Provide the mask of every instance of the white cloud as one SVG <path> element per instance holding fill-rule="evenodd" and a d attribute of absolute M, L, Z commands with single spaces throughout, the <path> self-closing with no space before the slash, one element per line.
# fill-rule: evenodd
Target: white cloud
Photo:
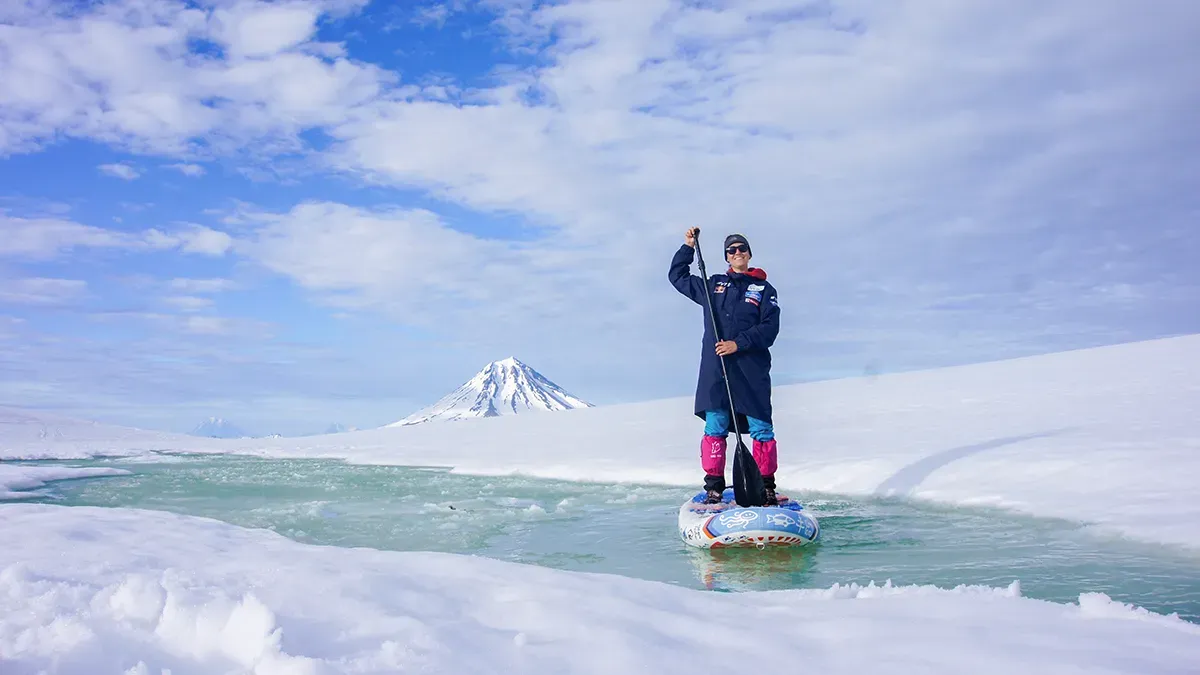
<path fill-rule="evenodd" d="M 228 318 L 211 316 L 189 316 L 184 318 L 182 327 L 186 332 L 203 335 L 227 335 L 235 333 L 238 323 Z"/>
<path fill-rule="evenodd" d="M 438 3 L 437 4 L 423 5 L 416 8 L 413 13 L 412 22 L 422 27 L 431 26 L 443 27 L 446 21 L 455 10 L 449 3 Z"/>
<path fill-rule="evenodd" d="M 226 253 L 233 246 L 233 239 L 229 234 L 198 225 L 190 231 L 181 235 L 181 242 L 180 247 L 183 252 L 218 256 Z"/>
<path fill-rule="evenodd" d="M 499 241 L 461 232 L 431 212 L 417 209 L 366 209 L 328 202 L 306 202 L 285 213 L 244 210 L 236 217 L 241 227 L 253 230 L 234 245 L 237 253 L 290 280 L 341 315 L 348 311 L 381 313 L 395 322 L 437 335 L 444 355 L 468 348 L 493 353 L 520 353 L 552 339 L 558 345 L 591 344 L 598 340 L 628 337 L 628 326 L 663 310 L 649 305 L 655 292 L 626 294 L 630 279 L 614 278 L 615 271 L 599 248 L 562 242 Z M 656 276 L 666 277 L 664 266 Z"/>
<path fill-rule="evenodd" d="M 175 278 L 168 281 L 167 285 L 170 290 L 188 294 L 217 293 L 234 289 L 237 285 L 232 280 L 220 278 Z"/>
<path fill-rule="evenodd" d="M 98 166 L 98 170 L 103 174 L 129 181 L 137 179 L 141 175 L 136 169 L 131 166 L 126 164 L 117 163 L 115 164 L 106 164 Z"/>
<path fill-rule="evenodd" d="M 214 256 L 224 255 L 233 246 L 233 239 L 229 234 L 200 225 L 191 224 L 185 228 L 170 233 L 166 233 L 156 230 L 151 230 L 146 233 L 146 239 L 152 247 L 162 249 L 177 248 L 184 252 Z"/>
<path fill-rule="evenodd" d="M 452 230 L 430 211 L 397 209 L 372 211 L 329 202 L 306 202 L 285 213 L 244 211 L 239 218 L 258 225 L 252 237 L 238 243 L 238 251 L 271 270 L 291 278 L 300 286 L 315 291 L 333 303 L 386 309 L 421 322 L 421 312 L 446 306 L 449 302 L 464 310 L 489 301 L 503 285 L 504 276 L 525 259 L 520 251 L 497 242 L 484 240 Z"/>
<path fill-rule="evenodd" d="M 65 220 L 46 218 L 16 218 L 0 213 L 0 257 L 40 259 L 49 259 L 76 248 L 112 248 L 133 247 L 137 245 L 137 239 L 124 233 L 88 226 Z"/>
<path fill-rule="evenodd" d="M 213 304 L 213 300 L 210 298 L 194 296 L 169 296 L 164 298 L 164 302 L 185 312 L 194 312 L 210 308 Z"/>
<path fill-rule="evenodd" d="M 319 4 L 314 2 L 283 2 L 274 4 L 260 3 L 241 3 L 214 11 L 210 20 L 210 34 L 226 48 L 232 58 L 258 57 L 271 56 L 306 41 L 314 33 L 316 21 L 322 10 Z"/>
<path fill-rule="evenodd" d="M 259 154 L 299 146 L 299 131 L 338 119 L 345 109 L 376 96 L 390 75 L 376 67 L 331 56 L 330 46 L 314 43 L 316 18 L 327 9 L 342 11 L 362 3 L 270 3 L 245 0 L 206 10 L 177 0 L 119 0 L 89 7 L 85 13 L 61 5 L 43 12 L 15 13 L 11 25 L 0 26 L 0 130 L 0 155 L 34 150 L 50 140 L 63 137 L 88 138 L 137 152 L 180 156 L 192 148 L 209 153 L 252 151 Z M 221 47 L 222 55 L 193 51 L 205 43 Z"/>
<path fill-rule="evenodd" d="M 23 305 L 57 305 L 79 299 L 87 291 L 87 282 L 80 280 L 36 277 L 32 278 L 6 279 L 0 278 L 0 303 Z"/>
<path fill-rule="evenodd" d="M 196 164 L 180 163 L 166 165 L 167 168 L 172 168 L 189 177 L 199 177 L 205 175 L 205 170 L 203 166 Z"/>
<path fill-rule="evenodd" d="M 109 323 L 133 321 L 149 323 L 174 334 L 205 336 L 217 336 L 242 339 L 260 340 L 271 337 L 273 326 L 270 322 L 244 318 L 192 313 L 183 307 L 186 313 L 182 314 L 144 311 L 118 311 L 96 312 L 89 315 L 91 320 Z"/>
<path fill-rule="evenodd" d="M 232 245 L 232 238 L 226 233 L 194 224 L 168 233 L 154 229 L 141 232 L 124 232 L 89 226 L 65 220 L 45 218 L 21 218 L 8 216 L 0 211 L 0 257 L 37 260 L 53 259 L 76 249 L 97 248 L 111 248 L 143 251 L 177 249 L 183 252 L 215 256 L 223 255 Z"/>

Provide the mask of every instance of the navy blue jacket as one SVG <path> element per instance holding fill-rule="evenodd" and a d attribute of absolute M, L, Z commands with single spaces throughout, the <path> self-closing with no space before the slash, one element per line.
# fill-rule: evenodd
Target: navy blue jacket
<path fill-rule="evenodd" d="M 705 328 L 695 402 L 695 414 L 703 420 L 708 409 L 730 409 L 719 356 L 714 352 L 717 338 L 736 341 L 739 350 L 724 359 L 741 431 L 747 432 L 746 415 L 772 423 L 771 386 L 770 374 L 771 356 L 769 351 L 779 332 L 779 310 L 776 291 L 767 281 L 765 271 L 752 268 L 745 274 L 731 272 L 710 275 L 707 290 L 703 279 L 688 272 L 696 251 L 684 243 L 673 257 L 668 275 L 673 287 L 702 307 Z M 714 335 L 705 292 L 711 293 L 717 324 L 718 335 Z"/>

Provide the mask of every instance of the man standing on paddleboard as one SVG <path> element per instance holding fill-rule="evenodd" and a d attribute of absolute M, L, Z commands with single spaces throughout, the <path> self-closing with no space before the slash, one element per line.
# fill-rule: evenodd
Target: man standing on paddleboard
<path fill-rule="evenodd" d="M 764 270 L 748 266 L 752 255 L 748 240 L 742 234 L 731 234 L 724 241 L 725 256 L 730 268 L 725 274 L 715 274 L 706 281 L 688 271 L 694 259 L 698 227 L 686 230 L 685 242 L 673 256 L 668 275 L 673 287 L 703 307 L 707 306 L 706 293 L 711 295 L 720 341 L 713 332 L 712 323 L 705 312 L 703 344 L 694 413 L 706 422 L 700 452 L 708 503 L 720 503 L 725 486 L 725 466 L 731 407 L 720 362 L 723 356 L 735 407 L 738 429 L 749 432 L 753 440 L 752 454 L 764 481 L 768 505 L 777 505 L 774 475 L 777 468 L 777 453 L 772 420 L 770 368 L 771 356 L 769 351 L 779 332 L 779 310 L 776 291 L 770 283 Z"/>

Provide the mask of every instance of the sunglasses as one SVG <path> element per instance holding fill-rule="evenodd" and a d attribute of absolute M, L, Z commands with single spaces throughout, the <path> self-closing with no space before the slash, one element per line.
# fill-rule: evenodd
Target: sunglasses
<path fill-rule="evenodd" d="M 732 255 L 736 253 L 743 252 L 748 253 L 749 249 L 746 245 L 742 244 L 734 244 L 725 249 L 727 255 Z"/>

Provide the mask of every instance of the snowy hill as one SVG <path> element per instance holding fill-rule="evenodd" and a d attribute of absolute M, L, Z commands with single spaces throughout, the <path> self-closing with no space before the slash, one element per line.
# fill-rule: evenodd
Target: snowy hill
<path fill-rule="evenodd" d="M 189 435 L 202 437 L 230 439 L 250 437 L 245 432 L 225 419 L 217 417 L 210 417 L 200 424 L 191 431 Z"/>
<path fill-rule="evenodd" d="M 152 443 L 159 440 L 173 438 L 173 434 L 112 425 L 72 418 L 47 412 L 0 406 L 0 456 L 4 456 L 2 448 L 12 448 L 25 445 L 45 446 L 51 444 L 59 446 L 77 444 L 90 445 L 100 439 L 107 443 L 119 444 L 124 441 L 136 444 Z M 81 450 L 78 455 L 60 450 L 59 457 L 86 456 L 86 452 Z"/>
<path fill-rule="evenodd" d="M 555 411 L 591 407 L 589 403 L 573 396 L 519 360 L 511 357 L 506 360 L 491 362 L 466 383 L 434 404 L 386 427 L 408 426 L 433 421 L 446 421 L 485 417 L 494 417 L 532 411 Z"/>

